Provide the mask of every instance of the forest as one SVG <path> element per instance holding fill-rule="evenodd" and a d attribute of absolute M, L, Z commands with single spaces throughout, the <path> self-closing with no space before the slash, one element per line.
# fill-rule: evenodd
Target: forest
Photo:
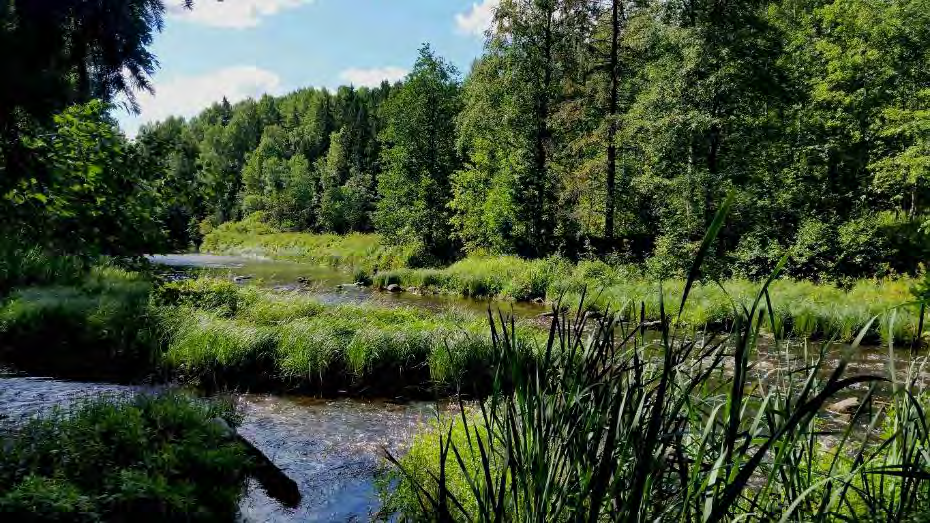
<path fill-rule="evenodd" d="M 791 253 L 786 273 L 797 278 L 828 280 L 916 272 L 929 254 L 928 229 L 930 194 L 930 71 L 925 67 L 930 31 L 930 6 L 923 1 L 645 2 L 562 1 L 502 3 L 483 53 L 464 76 L 425 45 L 405 81 L 375 88 L 304 89 L 279 98 L 267 96 L 233 105 L 223 100 L 190 120 L 172 119 L 145 127 L 134 144 L 162 193 L 161 223 L 175 246 L 197 245 L 201 231 L 255 214 L 278 230 L 336 233 L 376 232 L 392 243 L 416 246 L 412 266 L 440 265 L 473 252 L 539 257 L 558 254 L 571 258 L 600 257 L 621 263 L 645 264 L 653 276 L 666 277 L 684 274 L 713 215 L 728 193 L 735 193 L 735 206 L 709 266 L 720 275 L 756 278 L 769 274 L 784 253 Z"/>
<path fill-rule="evenodd" d="M 153 44 L 174 10 L 194 9 L 212 0 L 0 0 L 0 236 L 0 513 L 19 521 L 618 521 L 927 521 L 930 498 L 930 379 L 926 374 L 930 244 L 930 0 L 499 0 L 480 54 L 462 71 L 427 42 L 410 56 L 407 77 L 373 87 L 303 88 L 281 96 L 217 100 L 195 116 L 148 123 L 132 136 L 117 123 L 119 110 L 138 113 L 160 65 Z"/>

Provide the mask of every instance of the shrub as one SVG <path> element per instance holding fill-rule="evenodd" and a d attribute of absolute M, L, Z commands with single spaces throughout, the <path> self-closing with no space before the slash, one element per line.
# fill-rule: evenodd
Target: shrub
<path fill-rule="evenodd" d="M 155 396 L 111 397 L 83 401 L 68 409 L 57 409 L 20 426 L 3 428 L 0 437 L 4 450 L 0 457 L 0 512 L 11 521 L 206 521 L 232 520 L 236 514 L 248 466 L 245 451 L 211 420 L 218 417 L 234 424 L 239 420 L 230 406 L 193 400 L 173 393 Z"/>

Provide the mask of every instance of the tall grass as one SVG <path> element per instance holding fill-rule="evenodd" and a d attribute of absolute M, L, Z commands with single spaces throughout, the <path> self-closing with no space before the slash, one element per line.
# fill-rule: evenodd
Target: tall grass
<path fill-rule="evenodd" d="M 460 415 L 439 420 L 430 432 L 418 438 L 412 451 L 401 459 L 391 456 L 398 488 L 389 495 L 387 507 L 408 521 L 911 521 L 926 514 L 930 493 L 930 432 L 925 408 L 930 404 L 914 375 L 897 377 L 891 364 L 888 375 L 847 375 L 846 358 L 831 366 L 822 352 L 762 379 L 753 369 L 756 342 L 765 324 L 773 329 L 775 307 L 763 307 L 775 296 L 766 283 L 746 308 L 736 308 L 728 335 L 701 337 L 675 320 L 690 307 L 700 256 L 678 299 L 680 314 L 669 314 L 659 293 L 660 337 L 656 342 L 646 337 L 644 307 L 632 305 L 591 323 L 583 308 L 553 318 L 543 355 L 529 367 L 518 348 L 520 336 L 506 317 L 491 318 L 495 375 L 493 395 L 472 407 L 460 403 Z M 823 411 L 832 398 L 858 392 L 864 400 L 851 419 L 831 431 Z M 876 389 L 889 383 L 887 407 L 872 401 Z M 722 222 L 721 212 L 704 245 L 703 253 Z M 853 345 L 853 352 L 871 325 L 865 324 Z"/>
<path fill-rule="evenodd" d="M 333 392 L 341 390 L 367 394 L 424 394 L 436 387 L 449 391 L 462 381 L 490 384 L 490 374 L 487 368 L 492 342 L 482 320 L 454 310 L 439 313 L 411 308 L 384 308 L 362 305 L 324 305 L 304 295 L 238 287 L 228 281 L 201 279 L 166 285 L 160 292 L 160 322 L 166 335 L 166 363 L 187 377 L 209 385 L 245 387 L 278 385 Z M 529 350 L 529 339 L 520 350 Z M 530 332 L 530 326 L 520 330 Z"/>
<path fill-rule="evenodd" d="M 245 450 L 212 419 L 221 417 L 234 424 L 239 420 L 230 406 L 193 400 L 172 393 L 157 396 L 107 397 L 84 401 L 66 409 L 60 408 L 16 426 L 0 426 L 0 513 L 5 521 L 232 521 L 236 515 L 249 465 Z"/>
<path fill-rule="evenodd" d="M 358 269 L 367 273 L 404 266 L 413 253 L 410 248 L 385 245 L 377 235 L 356 233 L 344 236 L 339 235 L 279 232 L 253 218 L 238 222 L 230 222 L 221 225 L 205 235 L 201 248 L 202 252 L 218 254 L 266 257 L 278 258 L 349 270 Z"/>
<path fill-rule="evenodd" d="M 0 357 L 24 370 L 85 379 L 122 379 L 128 377 L 139 377 L 150 370 L 158 349 L 158 338 L 149 308 L 149 296 L 153 285 L 142 275 L 111 267 L 97 266 L 74 285 L 28 287 L 13 292 L 0 306 Z"/>
<path fill-rule="evenodd" d="M 642 304 L 647 322 L 661 320 L 660 303 L 663 299 L 668 313 L 678 316 L 680 321 L 692 327 L 723 330 L 734 322 L 734 307 L 748 307 L 760 291 L 762 283 L 738 279 L 721 282 L 693 282 L 688 308 L 679 312 L 676 297 L 681 296 L 687 280 L 663 281 L 660 297 L 660 283 L 633 269 L 613 267 L 601 261 L 584 261 L 576 265 L 558 257 L 539 260 L 526 260 L 514 257 L 469 257 L 443 269 L 400 269 L 378 273 L 373 278 L 374 285 L 383 288 L 391 284 L 465 296 L 520 300 L 544 299 L 550 303 L 558 302 L 577 303 L 583 292 L 588 292 L 586 308 L 603 311 L 612 305 Z M 807 338 L 837 338 L 851 342 L 871 317 L 899 307 L 898 320 L 892 330 L 881 324 L 872 324 L 866 341 L 911 341 L 917 337 L 922 314 L 920 306 L 900 307 L 913 300 L 911 289 L 916 281 L 909 278 L 858 281 L 848 290 L 829 284 L 781 279 L 772 282 L 769 288 L 775 323 L 763 326 L 774 334 Z"/>
<path fill-rule="evenodd" d="M 38 247 L 26 247 L 21 244 L 22 240 L 17 238 L 2 238 L 0 242 L 0 298 L 15 288 L 33 285 L 65 284 L 77 282 L 84 276 L 91 266 L 91 260 L 84 257 L 65 255 L 56 255 Z"/>
<path fill-rule="evenodd" d="M 371 281 L 375 287 L 383 289 L 392 284 L 424 291 L 472 297 L 524 301 L 535 300 L 577 302 L 583 290 L 589 291 L 588 307 L 602 311 L 611 304 L 644 303 L 648 321 L 659 321 L 659 282 L 637 267 L 612 265 L 598 260 L 584 260 L 576 264 L 557 256 L 534 260 L 510 256 L 471 255 L 445 268 L 409 268 L 409 263 L 414 253 L 408 247 L 384 245 L 378 236 L 357 234 L 345 236 L 276 232 L 256 219 L 222 225 L 206 236 L 202 249 L 206 252 L 267 256 L 354 270 L 356 281 Z M 913 300 L 910 291 L 916 282 L 911 277 L 860 280 L 846 290 L 832 284 L 780 279 L 771 284 L 776 333 L 801 337 L 839 338 L 850 342 L 871 317 Z M 695 282 L 689 308 L 682 313 L 680 320 L 693 327 L 720 329 L 734 322 L 732 300 L 741 306 L 748 306 L 760 290 L 761 283 L 732 278 L 719 284 L 713 281 Z M 872 325 L 866 342 L 916 340 L 922 317 L 926 323 L 926 309 L 915 306 L 901 309 L 894 330 L 880 324 Z M 680 296 L 687 281 L 682 279 L 663 282 L 663 296 L 670 312 L 676 314 L 678 305 L 672 297 Z"/>

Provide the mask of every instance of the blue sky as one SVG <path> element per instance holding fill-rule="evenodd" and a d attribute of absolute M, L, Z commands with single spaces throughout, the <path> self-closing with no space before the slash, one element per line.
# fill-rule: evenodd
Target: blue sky
<path fill-rule="evenodd" d="M 199 0 L 191 13 L 180 8 L 181 0 L 165 0 L 169 7 L 165 30 L 157 36 L 152 48 L 162 66 L 154 77 L 155 96 L 139 95 L 143 114 L 134 116 L 119 112 L 117 116 L 124 131 L 133 136 L 141 123 L 163 119 L 171 115 L 191 116 L 225 95 L 233 102 L 265 93 L 280 94 L 308 86 L 332 88 L 342 84 L 377 85 L 382 79 L 395 80 L 402 78 L 412 65 L 419 47 L 428 41 L 436 52 L 453 63 L 464 73 L 482 49 L 483 35 L 498 0 L 223 0 Z"/>

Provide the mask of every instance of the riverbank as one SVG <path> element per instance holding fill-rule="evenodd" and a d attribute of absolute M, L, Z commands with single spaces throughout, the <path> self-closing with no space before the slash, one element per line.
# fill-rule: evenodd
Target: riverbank
<path fill-rule="evenodd" d="M 837 360 L 817 351 L 795 358 L 785 346 L 784 362 L 775 369 L 758 368 L 758 333 L 765 319 L 746 311 L 732 337 L 700 343 L 690 339 L 689 332 L 664 323 L 662 339 L 650 340 L 634 336 L 617 339 L 611 320 L 575 324 L 571 331 L 559 331 L 545 351 L 553 356 L 542 362 L 535 375 L 528 376 L 512 365 L 514 340 L 505 336 L 496 340 L 493 361 L 514 390 L 500 390 L 483 404 L 465 405 L 459 413 L 447 414 L 416 436 L 409 453 L 389 457 L 395 465 L 384 482 L 387 512 L 415 522 L 440 514 L 445 521 L 476 521 L 514 514 L 514 520 L 659 521 L 922 521 L 927 517 L 926 500 L 930 498 L 930 460 L 922 450 L 930 444 L 925 414 L 930 405 L 919 369 L 861 374 L 851 371 L 845 356 Z M 572 333 L 585 330 L 595 334 L 581 349 Z M 890 389 L 874 396 L 883 384 Z"/>
<path fill-rule="evenodd" d="M 274 258 L 335 268 L 350 272 L 357 271 L 368 274 L 383 270 L 405 267 L 412 253 L 408 248 L 386 245 L 378 235 L 357 233 L 348 235 L 293 233 L 276 231 L 253 217 L 239 222 L 228 222 L 220 225 L 205 235 L 199 250 L 206 253 Z"/>
<path fill-rule="evenodd" d="M 314 264 L 330 264 L 339 259 L 343 270 L 353 271 L 352 280 L 370 281 L 379 290 L 395 285 L 406 291 L 503 300 L 578 303 L 583 291 L 587 292 L 586 306 L 599 311 L 633 308 L 636 318 L 642 313 L 647 321 L 659 321 L 663 305 L 666 313 L 676 316 L 685 280 L 671 279 L 660 283 L 634 268 L 613 266 L 600 261 L 583 261 L 575 264 L 558 257 L 530 260 L 509 256 L 471 256 L 441 269 L 417 269 L 404 267 L 404 256 L 383 256 L 397 248 L 385 247 L 375 235 L 354 235 L 338 240 L 332 236 L 301 233 L 281 233 L 253 224 L 225 224 L 205 238 L 202 250 L 223 254 L 246 253 L 274 258 L 278 257 Z M 917 282 L 910 277 L 859 280 L 845 289 L 832 284 L 779 279 L 769 289 L 773 315 L 767 331 L 782 336 L 850 341 L 877 315 L 886 318 L 871 325 L 866 340 L 873 343 L 893 341 L 902 344 L 915 342 L 921 325 L 919 307 L 903 305 L 914 301 L 912 290 Z M 733 322 L 734 307 L 749 306 L 762 284 L 742 279 L 730 279 L 718 285 L 712 282 L 695 284 L 689 307 L 681 312 L 681 321 L 694 328 L 724 329 Z M 367 245 L 365 249 L 350 249 L 345 245 Z M 924 323 L 928 323 L 930 316 L 925 314 Z"/>
<path fill-rule="evenodd" d="M 432 397 L 453 392 L 465 383 L 464 393 L 486 391 L 494 375 L 488 365 L 492 345 L 486 319 L 455 310 L 436 312 L 408 307 L 387 308 L 368 305 L 329 305 L 302 294 L 239 286 L 227 280 L 204 278 L 166 284 L 156 294 L 155 306 L 165 341 L 164 362 L 172 372 L 205 386 L 255 389 L 280 388 L 316 393 L 390 397 Z M 523 349 L 529 355 L 533 341 L 543 335 L 536 328 L 519 326 L 527 342 Z"/>

